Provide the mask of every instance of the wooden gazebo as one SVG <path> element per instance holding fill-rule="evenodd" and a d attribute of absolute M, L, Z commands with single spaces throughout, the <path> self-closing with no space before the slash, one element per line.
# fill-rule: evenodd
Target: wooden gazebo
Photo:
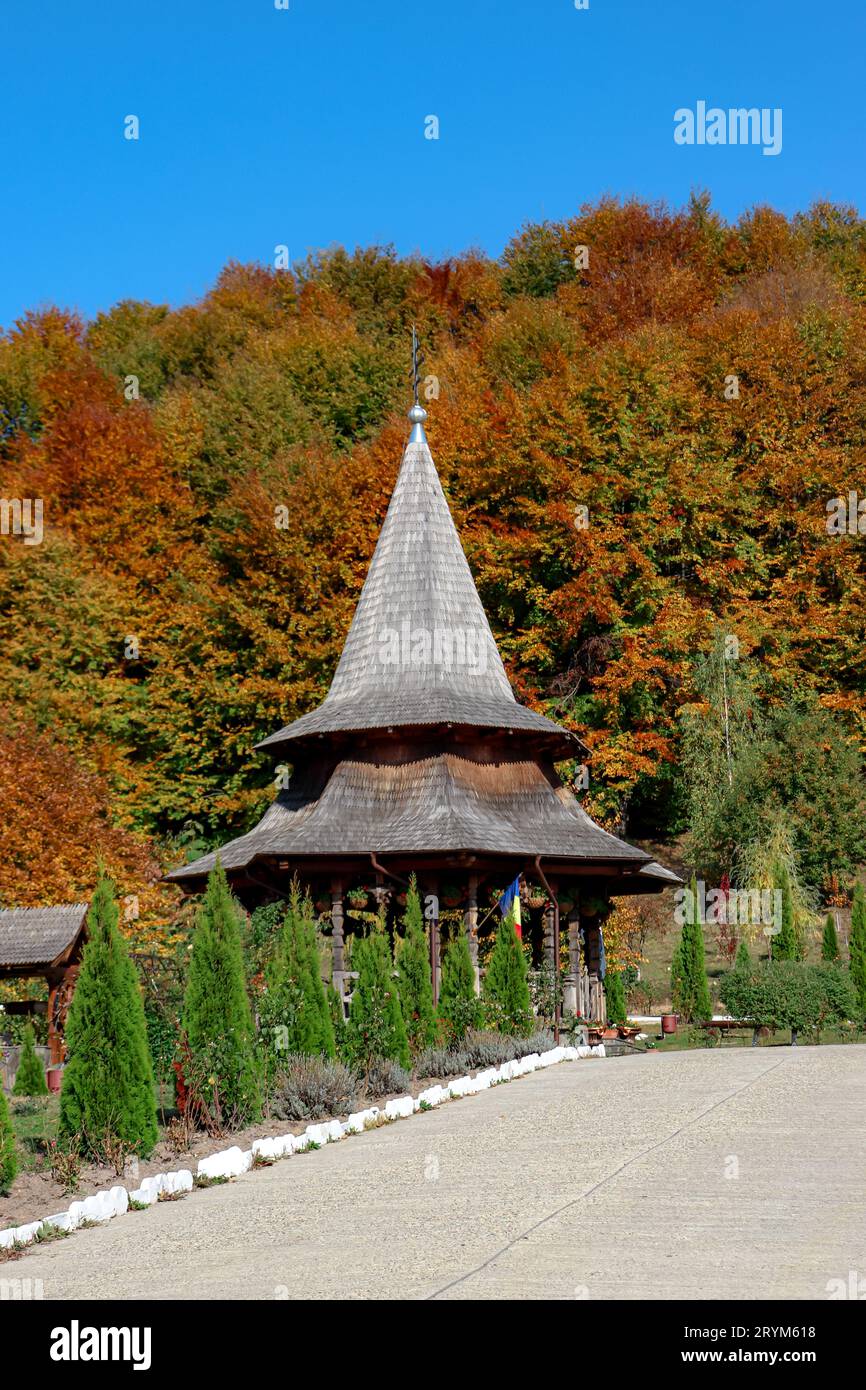
<path fill-rule="evenodd" d="M 46 1012 L 48 1019 L 48 1041 L 51 1064 L 63 1061 L 63 1035 L 68 1008 L 73 994 L 86 938 L 87 902 L 41 907 L 0 909 L 0 981 L 44 977 L 48 987 L 48 1001 L 26 1000 L 3 1004 L 7 1014 Z"/>
<path fill-rule="evenodd" d="M 519 875 L 537 887 L 545 903 L 533 925 L 539 957 L 558 967 L 559 903 L 566 903 L 569 969 L 564 986 L 564 1008 L 591 1020 L 603 1017 L 604 1001 L 599 975 L 600 923 L 612 896 L 658 891 L 679 880 L 647 854 L 600 828 L 556 774 L 555 763 L 585 757 L 578 736 L 515 700 L 448 507 L 423 429 L 426 413 L 417 403 L 408 414 L 413 426 L 384 523 L 333 681 L 322 704 L 264 740 L 258 747 L 291 765 L 291 778 L 254 830 L 220 848 L 220 860 L 238 897 L 249 907 L 285 896 L 293 875 L 310 885 L 314 897 L 331 912 L 334 977 L 343 983 L 347 890 L 366 889 L 380 906 L 404 890 L 411 871 L 431 904 L 430 934 L 434 976 L 438 975 L 438 901 L 460 908 L 474 959 L 477 963 L 479 910 Z M 217 858 L 212 852 L 167 876 L 189 891 L 199 891 Z"/>

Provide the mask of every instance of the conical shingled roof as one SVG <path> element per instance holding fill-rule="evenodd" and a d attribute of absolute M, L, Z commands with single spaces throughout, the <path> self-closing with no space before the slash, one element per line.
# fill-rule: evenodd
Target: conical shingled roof
<path fill-rule="evenodd" d="M 575 753 L 582 747 L 577 737 L 545 717 L 517 704 L 470 571 L 420 421 L 407 444 L 393 493 L 346 642 L 328 694 L 321 705 L 257 745 L 266 748 L 311 735 L 446 723 L 556 735 L 563 746 L 560 757 Z"/>

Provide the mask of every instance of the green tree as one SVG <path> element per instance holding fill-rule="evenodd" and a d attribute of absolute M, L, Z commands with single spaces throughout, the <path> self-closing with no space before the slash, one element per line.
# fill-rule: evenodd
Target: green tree
<path fill-rule="evenodd" d="M 855 887 L 852 904 L 851 920 L 849 938 L 849 966 L 852 982 L 856 991 L 861 1011 L 866 1013 L 866 895 L 862 885 L 859 881 Z"/>
<path fill-rule="evenodd" d="M 390 953 L 383 929 L 375 928 L 369 936 L 355 940 L 353 951 L 353 965 L 358 975 L 351 1002 L 347 1033 L 347 1047 L 352 1060 L 366 1067 L 377 1057 L 392 1059 L 408 1069 L 411 1061 L 408 1042 Z"/>
<path fill-rule="evenodd" d="M 523 1036 L 530 1031 L 532 1021 L 531 1002 L 527 979 L 526 961 L 517 936 L 511 914 L 501 919 L 483 982 L 482 997 L 488 1022 L 501 1032 Z"/>
<path fill-rule="evenodd" d="M 752 961 L 748 946 L 745 940 L 741 940 L 737 950 L 734 967 L 737 970 L 751 970 L 752 966 Z"/>
<path fill-rule="evenodd" d="M 118 1143 L 143 1158 L 152 1152 L 158 1133 L 153 1071 L 148 1047 L 144 1009 L 137 975 L 118 927 L 118 913 L 111 882 L 101 870 L 87 916 L 87 941 L 73 999 L 69 1009 L 65 1035 L 68 1058 L 63 1074 L 59 1126 L 61 1136 L 77 1139 L 84 1150 L 103 1160 L 109 1146 Z"/>
<path fill-rule="evenodd" d="M 772 939 L 772 955 L 775 960 L 801 960 L 803 953 L 794 925 L 794 912 L 790 878 L 785 864 L 778 864 L 774 877 L 774 888 L 781 892 L 781 929 L 778 935 Z"/>
<path fill-rule="evenodd" d="M 18 1172 L 18 1161 L 15 1135 L 4 1091 L 0 1083 L 0 1195 L 6 1195 Z"/>
<path fill-rule="evenodd" d="M 17 1096 L 41 1096 L 49 1094 L 43 1066 L 35 1051 L 35 1037 L 32 1024 L 28 1023 L 24 1031 L 23 1041 L 13 1093 Z"/>
<path fill-rule="evenodd" d="M 821 957 L 824 962 L 835 963 L 839 958 L 839 944 L 834 917 L 832 913 L 828 913 L 825 921 L 822 938 Z"/>
<path fill-rule="evenodd" d="M 683 905 L 685 910 L 680 940 L 675 949 L 671 971 L 672 1001 L 674 1009 L 688 1022 L 708 1020 L 713 1015 L 705 966 L 703 931 L 700 919 L 696 881 L 693 877 Z"/>
<path fill-rule="evenodd" d="M 255 1048 L 254 1024 L 244 978 L 240 913 L 231 893 L 219 860 L 209 876 L 207 888 L 196 918 L 183 1011 L 183 1026 L 194 1074 L 186 1078 L 219 1123 L 241 1126 L 257 1119 L 261 1112 L 260 1077 Z"/>
<path fill-rule="evenodd" d="M 481 1007 L 475 988 L 475 975 L 465 931 L 458 930 L 453 939 L 448 942 L 443 953 L 438 1010 L 447 1030 L 449 1042 L 462 1039 L 470 1029 L 478 1026 L 481 1020 Z"/>
<path fill-rule="evenodd" d="M 335 1057 L 335 1039 L 332 1018 L 321 973 L 317 933 L 310 900 L 301 896 L 297 884 L 293 884 L 275 955 L 266 969 L 267 992 L 262 1001 L 262 1030 L 267 1035 L 269 1057 L 284 1052 Z"/>
<path fill-rule="evenodd" d="M 609 1023 L 618 1024 L 625 1024 L 627 1019 L 626 997 L 623 977 L 621 972 L 608 969 L 604 982 L 607 1019 Z"/>
<path fill-rule="evenodd" d="M 404 935 L 395 948 L 401 1008 L 411 1050 L 416 1054 L 435 1041 L 436 1025 L 428 945 L 423 919 L 421 904 L 414 875 L 410 879 L 404 916 Z"/>
<path fill-rule="evenodd" d="M 335 1042 L 335 1055 L 341 1059 L 345 1054 L 347 1042 L 347 1025 L 342 1000 L 336 987 L 331 983 L 327 989 L 327 1001 Z"/>

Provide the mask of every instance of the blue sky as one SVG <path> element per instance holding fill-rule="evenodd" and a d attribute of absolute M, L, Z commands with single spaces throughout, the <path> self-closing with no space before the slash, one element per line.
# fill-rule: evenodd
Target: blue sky
<path fill-rule="evenodd" d="M 759 201 L 789 212 L 825 197 L 866 207 L 862 68 L 866 22 L 864 0 L 725 0 L 592 0 L 584 12 L 567 0 L 295 0 L 282 12 L 270 0 L 3 0 L 0 145 L 4 207 L 0 228 L 0 325 L 8 326 L 25 309 L 55 302 L 90 316 L 127 296 L 177 304 L 199 298 L 228 259 L 272 261 L 276 244 L 288 244 L 292 260 L 319 246 L 383 242 L 436 259 L 474 245 L 496 255 L 524 221 L 563 217 L 606 192 L 683 203 L 693 187 L 706 187 L 729 219 Z M 775 158 L 752 146 L 678 146 L 673 139 L 675 109 L 711 105 L 782 108 L 784 148 Z M 140 119 L 139 141 L 123 139 L 125 116 Z M 424 139 L 424 117 L 439 116 L 440 139 Z"/>

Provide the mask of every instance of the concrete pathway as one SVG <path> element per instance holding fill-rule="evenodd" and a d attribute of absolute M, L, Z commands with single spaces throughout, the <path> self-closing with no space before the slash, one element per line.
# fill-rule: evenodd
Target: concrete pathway
<path fill-rule="evenodd" d="M 45 1299 L 164 1299 L 408 1298 L 413 1299 L 828 1298 L 828 1281 L 866 1275 L 866 1046 L 815 1048 L 719 1049 L 565 1064 L 264 1170 L 80 1233 L 4 1267 L 4 1274 L 42 1279 Z"/>

